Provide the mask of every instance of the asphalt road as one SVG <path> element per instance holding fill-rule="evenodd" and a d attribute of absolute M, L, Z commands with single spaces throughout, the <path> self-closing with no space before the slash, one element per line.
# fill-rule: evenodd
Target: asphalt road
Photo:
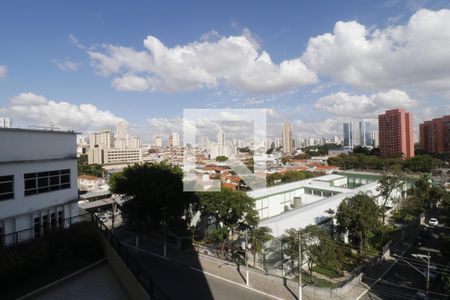
<path fill-rule="evenodd" d="M 238 299 L 276 299 L 227 281 L 195 270 L 185 265 L 180 264 L 176 262 L 168 261 L 148 254 L 143 252 L 137 252 L 136 257 L 139 261 L 149 272 L 155 282 L 159 286 L 173 299 L 217 299 L 221 300 Z"/>
<path fill-rule="evenodd" d="M 417 244 L 418 240 L 404 253 L 403 259 L 399 259 L 397 263 L 375 284 L 367 295 L 361 299 L 367 300 L 372 299 L 415 299 L 414 297 L 420 290 L 425 291 L 426 287 L 426 283 L 425 276 L 420 273 L 426 274 L 427 264 L 411 254 L 428 254 L 428 249 L 431 250 L 431 265 L 435 265 L 437 273 L 450 272 L 445 266 L 449 263 L 449 257 L 444 253 L 438 252 L 443 249 L 442 240 L 438 238 L 438 234 L 450 230 L 442 225 L 436 228 L 432 228 L 428 229 L 427 237 L 420 240 L 421 245 Z M 445 293 L 441 282 L 438 275 L 430 280 L 430 299 L 450 299 L 450 298 L 439 294 Z M 369 278 L 364 279 L 369 284 L 375 283 L 377 278 Z M 402 255 L 397 251 L 393 251 L 391 254 Z"/>

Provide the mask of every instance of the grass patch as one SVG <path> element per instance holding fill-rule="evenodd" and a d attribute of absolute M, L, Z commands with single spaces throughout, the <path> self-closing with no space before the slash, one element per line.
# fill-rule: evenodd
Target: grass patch
<path fill-rule="evenodd" d="M 307 273 L 302 273 L 302 282 L 308 284 L 308 285 L 312 285 L 321 288 L 336 288 L 336 284 L 327 280 L 320 278 L 318 278 Z M 296 276 L 296 280 L 298 281 L 298 276 Z"/>
<path fill-rule="evenodd" d="M 329 268 L 317 265 L 313 267 L 313 271 L 326 276 L 330 278 L 338 278 L 342 276 L 335 270 L 329 269 Z"/>

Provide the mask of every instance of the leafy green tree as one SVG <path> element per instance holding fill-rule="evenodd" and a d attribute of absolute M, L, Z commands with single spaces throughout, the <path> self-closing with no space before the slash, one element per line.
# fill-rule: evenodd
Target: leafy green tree
<path fill-rule="evenodd" d="M 357 146 L 353 148 L 353 152 L 354 154 L 358 153 L 362 154 L 369 155 L 370 151 L 367 147 L 359 146 Z"/>
<path fill-rule="evenodd" d="M 122 207 L 122 215 L 126 223 L 136 226 L 145 225 L 149 225 L 154 228 L 160 227 L 165 213 L 166 221 L 169 225 L 177 223 L 183 219 L 186 230 L 190 220 L 187 217 L 191 204 L 195 203 L 195 198 L 193 193 L 183 192 L 182 173 L 181 168 L 165 161 L 160 163 L 151 163 L 137 164 L 125 168 L 123 172 L 117 173 L 110 178 L 110 188 L 113 193 L 124 194 L 127 198 Z"/>
<path fill-rule="evenodd" d="M 240 148 L 237 150 L 241 153 L 247 153 L 251 152 L 251 150 L 248 146 L 246 147 Z"/>
<path fill-rule="evenodd" d="M 425 208 L 425 213 L 426 221 L 428 221 L 429 217 L 429 210 L 431 209 L 432 203 L 431 197 L 432 185 L 431 176 L 428 174 L 423 174 L 419 179 L 415 181 L 414 186 L 414 195 L 418 201 L 421 205 L 424 210 Z"/>
<path fill-rule="evenodd" d="M 283 176 L 282 174 L 275 172 L 277 173 L 270 174 L 266 176 L 267 185 L 270 186 L 272 186 L 276 184 L 282 180 Z"/>
<path fill-rule="evenodd" d="M 198 193 L 199 201 L 198 209 L 203 216 L 211 218 L 214 220 L 214 232 L 218 232 L 221 234 L 215 234 L 217 240 L 221 242 L 221 251 L 223 256 L 225 244 L 230 240 L 230 236 L 243 230 L 243 228 L 253 228 L 258 224 L 259 220 L 258 214 L 255 208 L 255 200 L 242 192 L 224 188 L 219 192 L 206 192 Z"/>
<path fill-rule="evenodd" d="M 291 171 L 288 171 L 284 173 L 282 177 L 282 182 L 285 183 L 297 181 L 307 179 L 315 176 L 310 172 Z"/>
<path fill-rule="evenodd" d="M 228 157 L 227 157 L 223 155 L 219 156 L 217 156 L 216 159 L 217 162 L 224 162 L 228 160 Z"/>
<path fill-rule="evenodd" d="M 319 265 L 336 270 L 340 270 L 341 267 L 337 256 L 336 245 L 327 231 L 327 230 L 317 225 L 309 225 L 303 229 L 297 230 L 292 228 L 286 231 L 282 238 L 285 247 L 284 254 L 291 258 L 291 263 L 293 266 L 297 265 L 297 268 L 293 268 L 293 270 L 298 269 L 299 247 L 299 237 L 300 235 L 302 253 L 301 253 L 303 262 L 307 264 L 310 275 L 312 275 L 313 268 L 316 264 Z"/>
<path fill-rule="evenodd" d="M 273 153 L 274 152 L 274 148 L 270 148 L 266 151 L 266 155 L 267 153 L 268 155 Z"/>
<path fill-rule="evenodd" d="M 397 197 L 393 197 L 392 193 L 400 190 L 401 194 L 403 191 L 403 187 L 405 182 L 405 178 L 402 174 L 399 173 L 395 174 L 387 174 L 382 177 L 379 181 L 379 185 L 376 189 L 383 200 L 381 207 L 382 219 L 382 223 L 385 224 L 385 213 L 387 208 L 387 204 L 391 201 L 393 203 L 397 203 L 400 199 Z"/>
<path fill-rule="evenodd" d="M 348 233 L 350 241 L 352 244 L 359 248 L 359 254 L 361 260 L 363 256 L 363 246 L 368 244 L 370 238 L 371 238 L 379 231 L 381 223 L 379 217 L 379 208 L 374 199 L 363 193 L 360 193 L 350 198 L 344 199 L 339 206 L 336 215 L 338 233 L 343 234 Z"/>
<path fill-rule="evenodd" d="M 104 173 L 104 170 L 101 165 L 97 164 L 93 164 L 89 165 L 88 163 L 88 159 L 87 155 L 80 155 L 77 160 L 78 174 L 79 175 L 89 175 L 98 177 L 102 177 Z"/>
<path fill-rule="evenodd" d="M 272 233 L 271 235 L 272 231 L 269 227 L 256 227 L 251 230 L 250 234 L 250 238 L 252 245 L 251 251 L 253 255 L 253 266 L 257 265 L 256 264 L 256 253 L 261 254 L 264 248 L 264 245 L 273 238 Z"/>
<path fill-rule="evenodd" d="M 430 173 L 436 168 L 442 165 L 443 162 L 441 160 L 433 158 L 433 157 L 427 154 L 423 155 L 418 155 L 408 159 L 404 161 L 404 168 L 411 171 L 416 172 L 423 172 Z"/>
<path fill-rule="evenodd" d="M 336 157 L 331 157 L 327 160 L 329 165 L 337 166 L 343 169 L 354 169 L 375 170 L 396 171 L 405 170 L 403 171 L 422 172 L 430 172 L 443 163 L 440 159 L 435 159 L 428 155 L 418 155 L 412 158 L 404 160 L 400 157 L 386 158 L 381 158 L 377 156 L 379 150 L 375 149 L 372 151 L 367 152 L 365 148 L 355 148 L 354 153 L 352 154 L 341 154 Z"/>

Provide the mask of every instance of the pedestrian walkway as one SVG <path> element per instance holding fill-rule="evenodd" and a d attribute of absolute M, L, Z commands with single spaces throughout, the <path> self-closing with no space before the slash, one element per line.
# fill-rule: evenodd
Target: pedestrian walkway
<path fill-rule="evenodd" d="M 237 265 L 231 262 L 224 261 L 210 256 L 196 253 L 187 253 L 173 247 L 168 246 L 167 251 L 167 258 L 163 258 L 163 247 L 161 242 L 141 236 L 139 238 L 139 248 L 136 248 L 135 238 L 134 233 L 121 230 L 117 230 L 116 233 L 120 238 L 122 242 L 128 245 L 136 251 L 144 252 L 150 255 L 182 264 L 189 268 L 208 275 L 220 277 L 225 280 L 231 281 L 241 285 L 246 286 L 246 267 Z M 298 286 L 297 282 L 249 268 L 249 287 L 282 299 L 298 299 Z M 333 297 L 333 292 L 328 289 L 315 289 L 310 286 L 303 286 L 303 300 L 324 299 L 353 299 L 362 292 L 365 286 L 356 286 L 343 297 Z"/>

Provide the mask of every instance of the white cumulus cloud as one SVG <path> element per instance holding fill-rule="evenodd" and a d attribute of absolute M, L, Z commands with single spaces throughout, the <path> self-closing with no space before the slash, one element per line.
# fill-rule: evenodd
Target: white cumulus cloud
<path fill-rule="evenodd" d="M 386 92 L 381 92 L 370 95 L 353 95 L 343 92 L 334 93 L 323 97 L 317 100 L 314 107 L 318 109 L 329 113 L 339 118 L 371 118 L 375 117 L 380 113 L 387 109 L 400 107 L 407 109 L 415 106 L 419 103 L 410 97 L 406 92 L 399 90 L 393 89 Z"/>
<path fill-rule="evenodd" d="M 103 129 L 115 127 L 121 121 L 127 122 L 125 120 L 116 116 L 112 112 L 100 110 L 95 106 L 91 104 L 83 104 L 77 105 L 62 101 L 49 100 L 45 97 L 31 92 L 25 92 L 11 98 L 8 106 L 2 109 L 4 114 L 14 119 L 16 124 L 19 123 L 30 125 L 34 125 L 47 126 L 51 123 L 62 129 L 69 129 L 79 131 L 86 131 L 98 129 Z"/>
<path fill-rule="evenodd" d="M 336 23 L 332 33 L 327 33 L 311 38 L 306 49 L 301 58 L 309 68 L 321 75 L 328 76 L 341 83 L 350 84 L 355 87 L 380 89 L 397 88 L 408 86 L 434 92 L 448 93 L 450 86 L 450 9 L 436 11 L 421 9 L 411 16 L 407 24 L 371 30 L 356 21 L 344 22 L 340 21 Z"/>
<path fill-rule="evenodd" d="M 53 63 L 61 70 L 66 71 L 77 71 L 81 64 L 81 63 L 68 60 L 62 61 L 58 61 L 60 60 L 53 59 Z"/>
<path fill-rule="evenodd" d="M 316 82 L 317 78 L 316 74 L 307 68 L 299 58 L 285 60 L 280 63 L 274 63 L 268 53 L 260 50 L 260 45 L 255 37 L 246 29 L 240 36 L 221 37 L 214 31 L 214 39 L 209 35 L 201 40 L 171 48 L 166 46 L 157 38 L 149 35 L 143 42 L 145 49 L 140 51 L 127 47 L 112 45 L 104 45 L 102 51 L 88 51 L 92 63 L 100 74 L 104 76 L 113 76 L 112 86 L 119 90 L 141 91 L 145 90 L 174 92 L 216 87 L 222 85 L 247 92 L 260 93 L 271 93 L 291 90 L 304 85 Z"/>

